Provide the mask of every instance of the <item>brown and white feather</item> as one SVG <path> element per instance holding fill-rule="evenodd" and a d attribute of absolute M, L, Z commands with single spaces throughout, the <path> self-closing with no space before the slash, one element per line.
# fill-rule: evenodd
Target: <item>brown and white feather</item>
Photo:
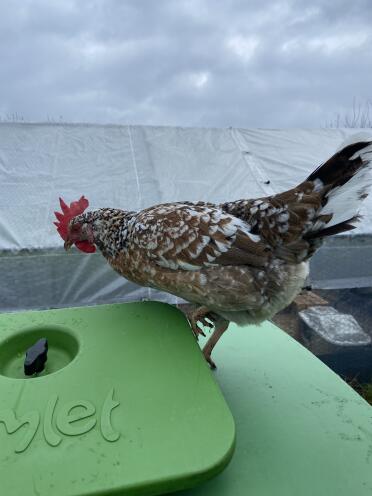
<path fill-rule="evenodd" d="M 365 197 L 371 182 L 365 175 L 372 167 L 368 154 L 371 148 L 370 142 L 358 142 L 345 147 L 314 172 L 302 183 L 295 188 L 273 196 L 249 200 L 243 199 L 218 205 L 202 202 L 180 202 L 157 205 L 138 212 L 128 212 L 112 209 L 102 209 L 77 216 L 71 223 L 91 225 L 94 241 L 113 268 L 126 278 L 138 284 L 163 290 L 208 308 L 225 318 L 240 323 L 259 322 L 272 316 L 291 302 L 303 285 L 308 273 L 308 260 L 326 236 L 353 228 L 361 202 Z"/>

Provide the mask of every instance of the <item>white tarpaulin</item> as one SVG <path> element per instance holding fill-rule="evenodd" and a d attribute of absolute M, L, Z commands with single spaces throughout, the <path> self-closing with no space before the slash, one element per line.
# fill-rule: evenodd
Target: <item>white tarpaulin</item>
<path fill-rule="evenodd" d="M 53 211 L 59 208 L 57 197 L 61 196 L 68 202 L 78 199 L 83 194 L 90 200 L 90 208 L 113 207 L 134 210 L 162 202 L 178 200 L 203 200 L 216 202 L 267 195 L 293 187 L 336 150 L 345 139 L 357 131 L 348 129 L 290 130 L 209 129 L 136 126 L 1 123 L 0 128 L 0 261 L 1 287 L 0 310 L 23 308 L 41 308 L 90 304 L 148 298 L 175 301 L 173 297 L 129 283 L 112 271 L 99 254 L 85 255 L 76 251 L 66 254 L 53 225 Z M 372 229 L 372 196 L 365 202 L 363 223 L 351 235 L 339 237 L 328 242 L 316 256 L 312 265 L 311 279 L 315 286 L 324 287 L 372 286 L 372 258 L 370 249 Z"/>

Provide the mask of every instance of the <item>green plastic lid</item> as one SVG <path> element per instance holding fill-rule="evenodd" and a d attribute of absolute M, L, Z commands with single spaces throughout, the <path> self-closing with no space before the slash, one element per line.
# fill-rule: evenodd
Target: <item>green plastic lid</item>
<path fill-rule="evenodd" d="M 231 459 L 235 437 L 235 429 L 232 416 L 182 313 L 164 303 L 137 303 L 0 315 L 0 470 L 1 492 L 7 496 L 28 494 L 47 495 L 160 494 L 197 485 L 221 471 Z M 41 338 L 48 339 L 48 357 L 44 371 L 36 376 L 26 377 L 24 373 L 25 352 Z"/>

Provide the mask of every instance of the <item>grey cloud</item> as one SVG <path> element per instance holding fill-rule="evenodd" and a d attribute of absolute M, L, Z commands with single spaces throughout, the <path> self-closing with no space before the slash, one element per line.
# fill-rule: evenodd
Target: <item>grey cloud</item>
<path fill-rule="evenodd" d="M 372 39 L 370 25 L 372 18 L 372 5 L 369 0 L 349 1 L 255 1 L 232 0 L 221 2 L 194 0 L 167 1 L 71 0 L 59 1 L 25 0 L 21 2 L 2 2 L 0 12 L 0 116 L 17 112 L 27 120 L 44 120 L 49 116 L 67 121 L 80 121 L 209 126 L 280 127 L 322 126 L 338 112 L 348 112 L 354 96 L 363 101 L 371 98 Z"/>

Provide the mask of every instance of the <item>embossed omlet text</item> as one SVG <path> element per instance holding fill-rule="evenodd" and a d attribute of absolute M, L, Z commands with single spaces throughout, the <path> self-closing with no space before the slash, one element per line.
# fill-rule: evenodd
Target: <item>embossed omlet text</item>
<path fill-rule="evenodd" d="M 111 421 L 111 411 L 121 404 L 114 399 L 114 389 L 112 388 L 107 395 L 103 403 L 100 414 L 96 415 L 96 408 L 91 402 L 83 400 L 72 401 L 59 405 L 59 398 L 57 394 L 53 394 L 47 403 L 45 410 L 42 427 L 45 440 L 50 446 L 58 446 L 62 440 L 61 434 L 68 436 L 78 436 L 86 433 L 93 429 L 98 424 L 102 436 L 106 441 L 113 442 L 119 439 L 120 433 L 114 431 Z M 14 410 L 10 409 L 0 411 L 0 424 L 3 423 L 8 434 L 13 434 L 24 425 L 28 423 L 28 428 L 25 434 L 15 447 L 15 452 L 18 453 L 24 452 L 30 445 L 38 430 L 41 422 L 41 415 L 38 411 L 34 410 L 24 414 L 21 418 L 17 418 Z M 53 421 L 55 419 L 57 430 L 53 426 Z"/>

